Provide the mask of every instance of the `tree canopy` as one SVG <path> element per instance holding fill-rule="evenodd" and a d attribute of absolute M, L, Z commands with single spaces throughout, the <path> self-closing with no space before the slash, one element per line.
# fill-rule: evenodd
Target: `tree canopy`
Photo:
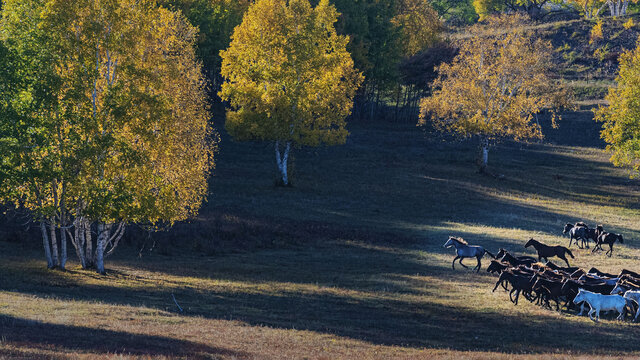
<path fill-rule="evenodd" d="M 52 251 L 56 254 L 55 226 L 59 228 L 64 245 L 68 226 L 90 229 L 93 223 L 99 233 L 95 253 L 91 253 L 91 241 L 76 234 L 71 239 L 83 265 L 90 266 L 95 258 L 98 272 L 104 272 L 102 258 L 109 245 L 114 250 L 126 223 L 171 223 L 195 215 L 207 192 L 207 179 L 212 163 L 212 144 L 204 79 L 194 51 L 196 31 L 180 14 L 158 7 L 154 1 L 124 0 L 79 1 L 49 0 L 6 1 L 1 33 L 7 46 L 26 62 L 37 62 L 36 66 L 24 67 L 27 78 L 32 77 L 34 82 L 11 100 L 30 104 L 22 114 L 25 126 L 11 125 L 5 134 L 15 140 L 37 145 L 22 149 L 12 167 L 38 176 L 20 178 L 14 200 L 37 214 L 42 213 L 50 223 Z M 34 124 L 38 132 L 29 131 Z"/>
<path fill-rule="evenodd" d="M 336 9 L 326 0 L 322 0 L 314 9 L 308 0 L 259 0 L 250 7 L 241 24 L 234 31 L 230 47 L 222 53 L 222 74 L 225 79 L 220 95 L 223 100 L 229 101 L 231 107 L 227 113 L 226 127 L 232 136 L 240 140 L 254 139 L 275 141 L 277 159 L 284 184 L 288 183 L 286 171 L 286 162 L 291 145 L 301 145 L 316 146 L 322 144 L 330 145 L 344 143 L 346 139 L 345 119 L 351 112 L 355 93 L 363 78 L 354 68 L 353 60 L 346 49 L 348 38 L 337 34 L 334 25 L 338 15 Z M 279 154 L 279 144 L 285 145 L 283 158 Z"/>
<path fill-rule="evenodd" d="M 596 120 L 604 123 L 601 136 L 607 144 L 607 149 L 611 154 L 611 160 L 614 165 L 626 167 L 631 171 L 632 176 L 636 177 L 640 175 L 640 105 L 637 100 L 640 93 L 640 41 L 635 49 L 627 51 L 620 56 L 620 64 L 619 73 L 616 79 L 617 86 L 610 88 L 606 99 L 609 105 L 601 107 L 596 111 Z"/>
<path fill-rule="evenodd" d="M 420 124 L 432 123 L 437 129 L 454 133 L 462 137 L 476 136 L 480 138 L 483 150 L 481 170 L 486 167 L 489 142 L 505 138 L 524 140 L 542 138 L 542 132 L 535 115 L 546 108 L 554 108 L 568 104 L 568 92 L 550 77 L 552 47 L 549 43 L 525 33 L 521 24 L 527 20 L 521 15 L 504 15 L 488 18 L 486 24 L 478 24 L 469 29 L 474 36 L 461 42 L 459 53 L 450 64 L 443 64 L 438 68 L 438 77 L 432 85 L 432 96 L 423 98 L 420 104 Z"/>

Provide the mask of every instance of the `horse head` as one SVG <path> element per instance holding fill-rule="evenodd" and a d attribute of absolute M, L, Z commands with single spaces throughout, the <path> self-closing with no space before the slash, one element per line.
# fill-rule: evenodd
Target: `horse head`
<path fill-rule="evenodd" d="M 566 234 L 570 229 L 574 227 L 574 225 L 569 223 L 567 223 L 564 228 L 563 233 L 564 234 Z"/>
<path fill-rule="evenodd" d="M 616 284 L 616 285 L 612 291 L 609 293 L 612 295 L 614 295 L 626 292 L 627 289 L 625 288 L 620 284 Z"/>
<path fill-rule="evenodd" d="M 454 240 L 452 236 L 449 236 L 448 240 L 447 240 L 443 246 L 445 248 L 449 248 L 453 246 L 454 246 Z"/>
<path fill-rule="evenodd" d="M 622 234 L 617 234 L 616 236 L 620 243 L 623 243 L 623 238 Z"/>
<path fill-rule="evenodd" d="M 500 248 L 497 254 L 496 255 L 496 259 L 500 259 L 506 255 L 507 253 L 507 252 L 504 248 Z"/>
<path fill-rule="evenodd" d="M 532 238 L 531 239 L 527 241 L 527 243 L 523 246 L 526 248 L 528 248 L 530 246 L 535 245 L 535 244 L 537 241 Z"/>
<path fill-rule="evenodd" d="M 585 297 L 586 294 L 584 289 L 580 288 L 579 288 L 576 296 L 573 301 L 574 304 L 577 304 L 586 300 Z"/>

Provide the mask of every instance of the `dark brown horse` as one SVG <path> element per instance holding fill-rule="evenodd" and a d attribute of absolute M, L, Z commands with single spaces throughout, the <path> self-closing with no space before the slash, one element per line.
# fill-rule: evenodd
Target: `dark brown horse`
<path fill-rule="evenodd" d="M 570 241 L 569 248 L 574 240 L 575 240 L 576 245 L 581 248 L 585 246 L 589 247 L 588 246 L 587 232 L 588 228 L 585 223 L 580 222 L 575 225 L 570 223 L 566 224 L 563 230 L 563 234 L 569 233 Z M 582 247 L 578 241 L 577 240 L 582 240 Z"/>
<path fill-rule="evenodd" d="M 536 250 L 538 254 L 538 258 L 540 261 L 543 257 L 547 262 L 549 257 L 553 257 L 555 256 L 565 261 L 568 267 L 570 266 L 565 254 L 567 254 L 573 258 L 574 257 L 570 250 L 565 247 L 561 246 L 549 246 L 542 243 L 532 238 L 523 247 L 527 248 L 532 245 Z"/>
<path fill-rule="evenodd" d="M 602 250 L 602 244 L 608 244 L 610 249 L 604 254 L 608 255 L 610 257 L 612 256 L 613 248 L 613 244 L 617 239 L 622 244 L 624 240 L 621 234 L 606 233 L 606 232 L 599 235 L 596 245 L 592 251 L 593 253 L 597 250 Z"/>

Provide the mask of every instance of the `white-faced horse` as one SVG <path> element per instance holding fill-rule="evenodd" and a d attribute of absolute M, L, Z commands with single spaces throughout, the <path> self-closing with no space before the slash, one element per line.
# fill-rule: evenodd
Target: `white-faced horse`
<path fill-rule="evenodd" d="M 580 288 L 576 296 L 573 301 L 576 304 L 584 301 L 590 306 L 589 317 L 595 322 L 600 321 L 600 310 L 609 311 L 614 310 L 618 312 L 617 320 L 623 320 L 625 312 L 626 306 L 628 300 L 619 295 L 604 295 L 588 291 Z M 596 318 L 592 317 L 595 312 Z"/>
<path fill-rule="evenodd" d="M 455 261 L 459 259 L 459 264 L 468 269 L 468 267 L 462 263 L 463 258 L 468 258 L 475 257 L 477 260 L 477 264 L 474 268 L 478 273 L 481 266 L 481 260 L 485 253 L 488 253 L 491 257 L 495 259 L 495 256 L 490 252 L 485 249 L 481 246 L 477 246 L 469 245 L 466 241 L 461 238 L 450 236 L 446 243 L 444 245 L 445 248 L 456 247 L 456 256 L 453 260 L 452 267 L 455 271 Z"/>

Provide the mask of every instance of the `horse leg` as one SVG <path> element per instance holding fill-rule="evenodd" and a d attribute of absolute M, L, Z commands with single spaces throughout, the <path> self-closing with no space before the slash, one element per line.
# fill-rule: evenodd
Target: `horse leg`
<path fill-rule="evenodd" d="M 501 282 L 500 278 L 496 283 L 496 284 L 493 290 L 492 291 L 492 292 L 496 292 L 495 291 L 501 283 L 502 283 L 502 284 L 504 288 L 504 283 Z M 506 288 L 505 289 L 506 291 Z"/>
<path fill-rule="evenodd" d="M 477 264 L 476 268 L 477 268 L 476 272 L 478 273 L 481 267 L 481 256 L 476 256 L 477 258 Z"/>
<path fill-rule="evenodd" d="M 468 269 L 468 266 L 464 265 L 462 262 L 462 260 L 466 257 L 462 257 L 462 255 L 459 260 L 459 264 L 463 266 L 463 267 Z"/>
<path fill-rule="evenodd" d="M 610 250 L 606 253 L 610 254 L 607 256 L 611 257 L 612 256 L 613 248 L 613 243 L 611 243 L 609 244 Z"/>
<path fill-rule="evenodd" d="M 562 256 L 558 256 L 558 257 L 566 262 L 568 268 L 569 266 L 570 268 L 570 265 L 565 255 L 563 253 Z"/>
<path fill-rule="evenodd" d="M 616 310 L 619 312 L 619 317 L 618 315 L 617 320 L 621 320 L 624 321 L 624 319 L 626 312 L 626 302 L 625 305 L 622 306 L 622 308 Z"/>
<path fill-rule="evenodd" d="M 593 316 L 594 312 L 595 314 L 595 309 L 591 308 L 588 313 L 589 317 L 592 321 L 597 322 L 597 321 Z"/>
<path fill-rule="evenodd" d="M 635 316 L 633 320 L 635 322 L 640 314 L 640 306 L 639 306 L 637 311 L 636 312 Z"/>
<path fill-rule="evenodd" d="M 454 266 L 456 259 L 457 261 L 460 257 L 461 256 L 456 256 L 453 260 L 452 265 L 452 269 L 455 270 L 455 266 Z"/>

